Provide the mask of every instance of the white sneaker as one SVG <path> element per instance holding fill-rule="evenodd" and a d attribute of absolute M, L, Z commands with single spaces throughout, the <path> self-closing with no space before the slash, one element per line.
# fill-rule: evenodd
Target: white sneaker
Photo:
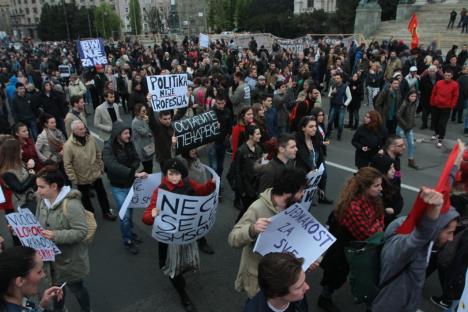
<path fill-rule="evenodd" d="M 442 141 L 438 141 L 437 143 L 437 147 L 440 148 L 442 147 Z"/>
<path fill-rule="evenodd" d="M 432 139 L 433 141 L 438 139 L 438 135 L 434 135 L 431 137 L 431 141 Z"/>

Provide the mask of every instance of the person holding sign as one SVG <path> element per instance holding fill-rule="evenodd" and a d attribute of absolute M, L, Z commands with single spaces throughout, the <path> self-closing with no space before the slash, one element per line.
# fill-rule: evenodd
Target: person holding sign
<path fill-rule="evenodd" d="M 324 272 L 321 284 L 323 288 L 318 300 L 318 306 L 328 312 L 337 312 L 341 310 L 334 304 L 331 298 L 334 291 L 340 288 L 346 281 L 349 269 L 344 250 L 350 241 L 363 241 L 377 233 L 382 232 L 384 228 L 384 209 L 381 197 L 382 187 L 382 177 L 380 172 L 376 169 L 369 167 L 364 167 L 348 180 L 345 186 L 342 190 L 335 210 L 330 214 L 328 222 L 330 233 L 335 236 L 337 240 L 326 253 L 321 264 Z"/>
<path fill-rule="evenodd" d="M 197 311 L 194 305 L 185 290 L 185 280 L 182 274 L 185 271 L 199 269 L 199 256 L 196 242 L 184 245 L 166 244 L 158 241 L 159 257 L 159 266 L 168 277 L 181 298 L 181 302 L 187 312 Z M 210 194 L 215 188 L 215 180 L 209 180 L 204 184 L 200 184 L 188 178 L 188 172 L 187 168 L 182 161 L 176 158 L 172 158 L 165 162 L 162 170 L 164 175 L 160 185 L 153 193 L 150 203 L 143 215 L 142 222 L 148 225 L 153 225 L 155 219 L 160 209 L 156 205 L 158 198 L 158 190 L 160 189 L 183 195 L 196 195 L 201 196 Z"/>
<path fill-rule="evenodd" d="M 281 179 L 275 180 L 273 187 L 269 188 L 262 192 L 257 200 L 253 202 L 231 231 L 228 238 L 229 245 L 235 248 L 243 248 L 239 269 L 235 283 L 235 289 L 240 292 L 245 290 L 249 298 L 253 298 L 259 290 L 257 278 L 257 273 L 258 265 L 261 259 L 261 255 L 253 252 L 254 243 L 260 233 L 264 232 L 268 226 L 271 220 L 270 218 L 289 207 L 295 202 L 299 202 L 302 198 L 307 181 L 305 173 L 297 169 L 289 168 L 285 169 Z"/>
<path fill-rule="evenodd" d="M 62 288 L 54 286 L 45 290 L 38 305 L 28 299 L 37 295 L 39 286 L 41 281 L 45 276 L 42 257 L 33 248 L 22 246 L 16 246 L 8 249 L 0 254 L 0 310 L 3 311 L 15 312 L 19 311 L 40 312 L 47 308 L 54 298 L 61 301 L 63 294 Z"/>
<path fill-rule="evenodd" d="M 89 272 L 88 244 L 85 240 L 88 232 L 88 226 L 86 220 L 84 207 L 81 201 L 81 195 L 79 191 L 73 190 L 68 186 L 64 186 L 65 178 L 61 172 L 54 166 L 49 165 L 40 170 L 37 175 L 36 182 L 38 188 L 37 192 L 41 200 L 37 207 L 36 216 L 37 219 L 44 229 L 42 235 L 46 238 L 54 242 L 62 253 L 57 255 L 54 262 L 49 262 L 50 270 L 47 271 L 50 273 L 49 279 L 53 285 L 62 285 L 65 281 L 69 290 L 73 292 L 83 312 L 91 312 L 90 297 L 87 289 L 84 284 L 84 278 Z M 64 308 L 65 300 L 54 301 L 54 309 L 61 312 Z"/>
<path fill-rule="evenodd" d="M 304 258 L 297 259 L 292 253 L 284 253 L 274 252 L 266 255 L 261 259 L 258 268 L 258 279 L 260 290 L 252 300 L 248 300 L 245 307 L 244 312 L 294 312 L 308 312 L 308 306 L 305 294 L 310 288 L 307 282 L 305 273 L 302 269 Z"/>
<path fill-rule="evenodd" d="M 103 158 L 105 165 L 107 175 L 111 186 L 111 190 L 118 209 L 121 209 L 126 197 L 136 178 L 146 178 L 148 174 L 145 172 L 136 172 L 140 166 L 140 159 L 138 155 L 134 144 L 131 139 L 130 127 L 125 126 L 123 123 L 119 122 L 114 125 L 111 138 L 105 145 L 103 149 Z M 139 251 L 135 243 L 142 242 L 133 231 L 133 222 L 132 217 L 133 209 L 127 209 L 125 215 L 120 221 L 120 228 L 123 242 L 128 251 L 133 254 L 138 254 Z"/>

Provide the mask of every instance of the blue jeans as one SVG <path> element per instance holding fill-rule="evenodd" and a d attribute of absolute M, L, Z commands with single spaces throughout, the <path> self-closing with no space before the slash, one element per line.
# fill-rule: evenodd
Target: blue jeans
<path fill-rule="evenodd" d="M 220 144 L 215 143 L 208 151 L 209 165 L 220 177 L 221 178 L 222 177 L 224 161 L 226 152 L 226 147 L 224 143 L 220 143 Z"/>
<path fill-rule="evenodd" d="M 403 137 L 406 138 L 407 142 L 408 158 L 409 159 L 414 159 L 414 137 L 413 130 L 405 131 L 401 128 L 398 126 L 397 125 L 396 131 L 397 135 L 403 138 Z"/>
<path fill-rule="evenodd" d="M 346 112 L 346 108 L 343 104 L 341 107 L 330 106 L 329 114 L 328 118 L 327 135 L 330 136 L 332 131 L 332 127 L 337 114 L 338 116 L 338 131 L 337 138 L 340 139 L 343 131 L 345 114 Z"/>
<path fill-rule="evenodd" d="M 468 113 L 465 118 L 464 124 L 464 128 L 467 129 L 468 129 Z M 468 109 L 468 99 L 465 99 L 465 101 L 463 105 L 465 106 L 462 106 L 466 109 Z"/>
<path fill-rule="evenodd" d="M 133 209 L 127 209 L 123 219 L 119 219 L 120 221 L 120 227 L 122 238 L 124 242 L 133 241 L 133 236 L 132 232 L 133 230 L 133 221 L 132 219 Z M 115 201 L 120 212 L 120 210 L 125 199 L 130 189 L 131 188 L 120 188 L 111 186 L 111 190 Z"/>
<path fill-rule="evenodd" d="M 35 142 L 38 136 L 38 128 L 37 124 L 36 119 L 30 119 L 32 120 L 28 120 L 24 121 L 24 122 L 27 126 L 29 133 Z"/>
<path fill-rule="evenodd" d="M 453 299 L 452 304 L 448 309 L 444 310 L 444 312 L 456 312 L 457 309 L 459 305 L 459 300 L 454 300 Z"/>

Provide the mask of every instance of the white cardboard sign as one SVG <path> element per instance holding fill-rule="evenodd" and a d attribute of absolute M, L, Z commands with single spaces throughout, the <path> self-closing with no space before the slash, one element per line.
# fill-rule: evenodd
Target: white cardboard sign
<path fill-rule="evenodd" d="M 152 105 L 153 111 L 162 111 L 180 108 L 188 106 L 189 100 L 187 95 L 188 79 L 187 74 L 172 74 L 170 75 L 159 75 L 147 76 L 147 83 Z"/>
<path fill-rule="evenodd" d="M 318 185 L 324 172 L 324 167 L 323 162 L 318 169 L 310 171 L 307 175 L 307 187 L 304 191 L 304 195 L 303 195 L 301 203 L 303 207 L 309 210 L 312 204 L 315 197 L 315 195 L 318 189 Z"/>
<path fill-rule="evenodd" d="M 19 212 L 12 213 L 5 215 L 8 223 L 13 229 L 15 233 L 20 240 L 23 246 L 27 246 L 33 248 L 40 254 L 44 261 L 55 261 L 55 255 L 62 253 L 55 244 L 54 242 L 43 237 L 42 234 L 43 228 L 29 209 L 21 209 L 20 207 Z"/>
<path fill-rule="evenodd" d="M 265 232 L 261 233 L 258 237 L 253 251 L 263 255 L 273 252 L 291 252 L 297 257 L 304 258 L 303 270 L 306 271 L 312 263 L 316 261 L 337 239 L 322 225 L 300 204 L 296 203 L 273 217 Z"/>
<path fill-rule="evenodd" d="M 134 183 L 127 196 L 122 206 L 119 210 L 119 216 L 122 220 L 125 215 L 127 209 L 140 208 L 147 208 L 151 198 L 153 191 L 161 184 L 162 174 L 160 173 L 149 174 L 146 178 L 139 178 L 135 179 Z"/>

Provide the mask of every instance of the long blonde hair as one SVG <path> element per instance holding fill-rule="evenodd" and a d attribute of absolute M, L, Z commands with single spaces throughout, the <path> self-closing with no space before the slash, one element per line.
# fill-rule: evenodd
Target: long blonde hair
<path fill-rule="evenodd" d="M 383 178 L 381 174 L 377 169 L 370 167 L 363 167 L 358 170 L 352 177 L 348 179 L 346 185 L 342 190 L 335 210 L 335 214 L 338 219 L 342 218 L 346 211 L 349 207 L 351 202 L 352 201 L 359 197 L 366 196 L 365 194 L 366 190 L 374 184 L 376 179 Z M 367 198 L 373 205 L 376 209 L 377 216 L 380 217 L 383 215 L 383 205 L 382 201 L 380 197 L 372 198 L 367 196 Z"/>

